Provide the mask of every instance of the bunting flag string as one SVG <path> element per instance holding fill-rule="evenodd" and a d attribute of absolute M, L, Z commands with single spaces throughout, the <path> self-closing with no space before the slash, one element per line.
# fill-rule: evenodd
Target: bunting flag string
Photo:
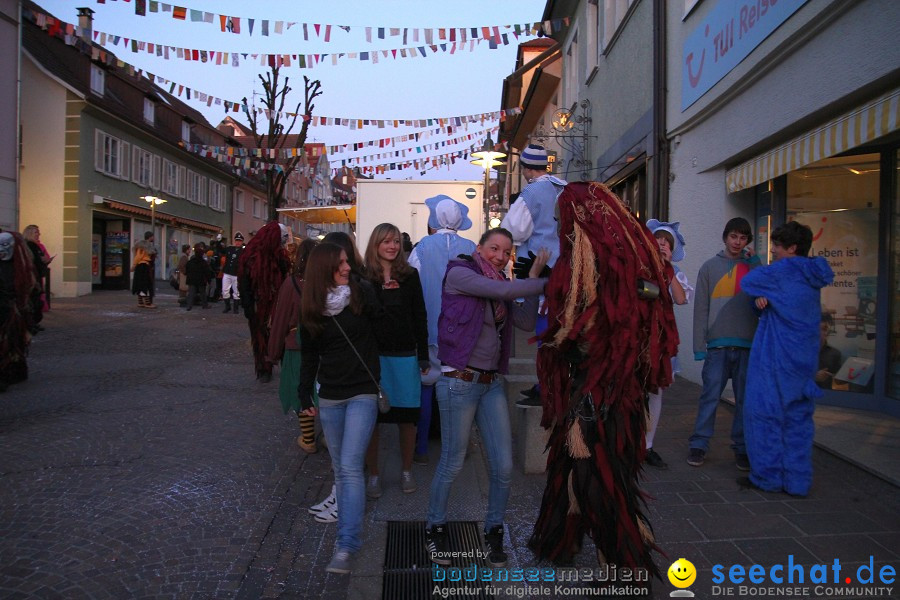
<path fill-rule="evenodd" d="M 494 127 L 476 134 L 470 134 L 432 144 L 426 144 L 409 148 L 388 152 L 359 156 L 343 158 L 332 156 L 329 158 L 335 161 L 340 160 L 343 167 L 350 164 L 360 164 L 392 158 L 405 158 L 409 155 L 418 155 L 445 147 L 450 146 L 454 146 L 461 143 L 470 142 L 477 146 L 479 142 L 474 140 L 483 141 L 487 133 L 496 133 L 500 127 Z"/>
<path fill-rule="evenodd" d="M 204 50 L 173 46 L 131 38 L 94 29 L 92 33 L 94 41 L 105 47 L 122 45 L 124 49 L 136 54 L 145 53 L 166 60 L 181 60 L 205 63 L 210 65 L 239 67 L 242 62 L 255 62 L 262 66 L 296 67 L 302 69 L 310 69 L 328 62 L 334 66 L 340 61 L 351 60 L 376 64 L 380 61 L 422 57 L 440 53 L 454 54 L 467 50 L 472 53 L 484 40 L 476 40 L 380 50 L 350 52 L 305 54 L 289 53 L 263 53 L 229 52 L 218 50 Z M 489 49 L 498 49 L 511 43 L 505 32 L 499 42 L 489 41 Z M 80 28 L 76 26 L 76 34 L 80 33 Z"/>
<path fill-rule="evenodd" d="M 405 154 L 401 156 L 394 157 L 400 160 L 371 165 L 363 164 L 358 167 L 362 173 L 383 173 L 397 170 L 435 168 L 455 164 L 456 160 L 468 160 L 470 149 L 464 149 L 427 157 L 406 158 Z M 222 153 L 194 144 L 184 144 L 185 149 L 202 157 L 213 159 L 220 163 L 231 165 L 238 175 L 251 174 L 257 174 L 268 170 L 283 171 L 283 167 L 277 163 L 271 163 L 261 160 L 261 156 L 253 158 L 249 156 L 239 156 Z M 332 167 L 332 176 L 336 175 L 340 168 L 350 166 L 350 162 L 357 159 L 341 159 L 341 166 Z M 301 174 L 312 175 L 308 167 L 300 170 Z M 477 146 L 481 144 L 483 139 L 472 145 Z"/>
<path fill-rule="evenodd" d="M 340 29 L 348 34 L 354 29 L 363 29 L 367 43 L 388 38 L 400 37 L 404 46 L 410 40 L 414 43 L 421 41 L 428 45 L 434 44 L 433 40 L 453 42 L 475 39 L 492 40 L 496 43 L 500 43 L 501 30 L 524 36 L 538 35 L 549 36 L 560 31 L 569 25 L 569 16 L 535 23 L 467 27 L 450 27 L 420 28 L 377 26 L 360 26 L 307 23 L 226 15 L 197 10 L 153 0 L 135 0 L 135 14 L 140 17 L 149 14 L 171 14 L 171 18 L 182 21 L 217 26 L 222 33 L 240 34 L 245 30 L 251 38 L 255 33 L 266 38 L 272 34 L 281 35 L 297 25 L 301 29 L 304 41 L 314 38 L 327 42 L 331 41 L 333 31 Z M 97 4 L 106 4 L 106 0 L 97 0 Z"/>
<path fill-rule="evenodd" d="M 502 123 L 509 117 L 520 114 L 522 108 L 518 107 L 485 113 L 448 117 L 433 117 L 421 119 L 373 119 L 300 115 L 290 112 L 275 112 L 256 106 L 248 106 L 242 101 L 226 100 L 143 70 L 120 59 L 112 52 L 86 43 L 78 33 L 81 28 L 46 14 L 22 7 L 22 18 L 30 20 L 47 32 L 49 36 L 60 38 L 65 43 L 91 55 L 92 60 L 113 66 L 136 78 L 145 77 L 171 95 L 190 100 L 196 100 L 209 106 L 223 106 L 226 113 L 252 112 L 270 119 L 275 117 L 288 118 L 300 117 L 310 121 L 310 126 L 343 126 L 354 130 L 369 127 L 383 128 L 388 127 L 458 127 L 471 123 L 482 124 L 499 119 Z"/>
<path fill-rule="evenodd" d="M 349 142 L 341 144 L 323 146 L 327 154 L 333 156 L 341 153 L 358 151 L 370 147 L 384 148 L 395 147 L 399 144 L 409 142 L 418 142 L 439 134 L 451 134 L 459 129 L 451 126 L 446 126 L 420 132 L 415 132 L 398 136 L 358 142 Z M 276 149 L 241 146 L 217 146 L 194 144 L 191 147 L 192 151 L 205 151 L 232 156 L 254 156 L 259 157 L 268 153 L 269 158 L 285 159 L 297 156 L 297 148 L 286 148 Z M 493 129 L 472 133 L 469 137 L 482 135 L 488 131 L 493 131 L 498 128 L 494 127 Z M 467 125 L 463 125 L 463 129 L 468 129 Z"/>

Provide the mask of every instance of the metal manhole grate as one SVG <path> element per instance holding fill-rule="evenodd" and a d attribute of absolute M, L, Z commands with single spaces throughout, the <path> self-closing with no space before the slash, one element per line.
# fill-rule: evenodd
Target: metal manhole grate
<path fill-rule="evenodd" d="M 449 581 L 445 577 L 443 581 L 436 581 L 430 561 L 425 550 L 425 523 L 421 521 L 389 521 L 383 575 L 382 600 L 430 600 L 436 585 L 440 589 L 455 588 L 459 591 L 474 590 L 471 594 L 453 594 L 453 598 L 464 599 L 481 599 L 487 597 L 486 593 L 480 590 L 477 582 Z M 454 557 L 452 566 L 447 568 L 458 567 L 462 569 L 475 565 L 480 568 L 485 566 L 483 558 L 474 551 L 483 549 L 477 522 L 448 522 L 450 550 L 468 553 L 468 556 Z"/>

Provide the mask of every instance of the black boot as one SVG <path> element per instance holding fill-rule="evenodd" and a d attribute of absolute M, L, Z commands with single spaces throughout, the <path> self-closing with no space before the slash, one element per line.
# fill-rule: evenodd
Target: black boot
<path fill-rule="evenodd" d="M 223 313 L 224 314 L 229 313 L 231 309 L 231 300 L 229 299 L 225 299 L 225 307 Z"/>
<path fill-rule="evenodd" d="M 234 302 L 233 309 L 233 313 L 235 314 L 239 314 L 241 306 L 239 300 L 235 300 Z"/>
<path fill-rule="evenodd" d="M 502 568 L 507 566 L 507 555 L 503 549 L 503 540 L 504 530 L 502 525 L 497 525 L 486 531 L 485 530 L 484 535 L 487 548 L 487 557 L 486 561 L 488 565 L 493 568 Z"/>

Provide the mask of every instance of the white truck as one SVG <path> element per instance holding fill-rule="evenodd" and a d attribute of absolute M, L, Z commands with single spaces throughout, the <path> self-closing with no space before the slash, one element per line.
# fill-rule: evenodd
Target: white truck
<path fill-rule="evenodd" d="M 473 223 L 472 228 L 459 232 L 461 236 L 470 239 L 476 244 L 485 229 L 483 182 L 479 181 L 383 180 L 361 180 L 356 181 L 357 191 L 356 220 L 355 229 L 357 246 L 363 254 L 373 229 L 379 224 L 387 222 L 396 225 L 401 231 L 409 234 L 411 241 L 415 243 L 428 234 L 427 223 L 429 212 L 424 200 L 443 194 L 469 207 L 468 216 Z"/>

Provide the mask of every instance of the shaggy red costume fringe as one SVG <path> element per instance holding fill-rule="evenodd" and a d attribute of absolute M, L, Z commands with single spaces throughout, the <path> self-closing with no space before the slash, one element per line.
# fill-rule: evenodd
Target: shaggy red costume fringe
<path fill-rule="evenodd" d="M 596 183 L 569 183 L 559 197 L 560 255 L 546 288 L 549 329 L 543 334 L 537 364 L 544 408 L 542 426 L 552 429 L 548 444 L 548 477 L 540 512 L 529 545 L 539 558 L 566 564 L 580 549 L 584 534 L 591 535 L 598 552 L 598 562 L 633 568 L 642 567 L 659 576 L 650 551 L 658 550 L 644 512 L 645 504 L 638 480 L 645 451 L 646 395 L 672 383 L 671 357 L 677 353 L 678 337 L 668 286 L 674 271 L 660 259 L 658 245 L 649 232 L 604 185 Z M 656 300 L 639 299 L 637 289 L 640 278 L 657 284 L 661 292 Z"/>
<path fill-rule="evenodd" d="M 22 236 L 17 232 L 8 232 L 14 237 L 13 255 L 8 262 L 11 267 L 11 275 L 7 267 L 2 283 L 2 300 L 6 305 L 0 311 L 2 318 L 0 324 L 0 386 L 27 379 L 27 367 L 26 358 L 31 336 L 29 329 L 34 323 L 33 305 L 30 298 L 37 288 L 35 268 L 33 262 L 33 255 Z"/>
<path fill-rule="evenodd" d="M 244 249 L 240 257 L 238 275 L 242 306 L 244 306 L 250 330 L 257 377 L 272 372 L 272 364 L 266 357 L 269 335 L 269 322 L 274 309 L 279 289 L 289 270 L 290 261 L 281 243 L 281 230 L 277 222 L 268 223 L 257 232 Z"/>

